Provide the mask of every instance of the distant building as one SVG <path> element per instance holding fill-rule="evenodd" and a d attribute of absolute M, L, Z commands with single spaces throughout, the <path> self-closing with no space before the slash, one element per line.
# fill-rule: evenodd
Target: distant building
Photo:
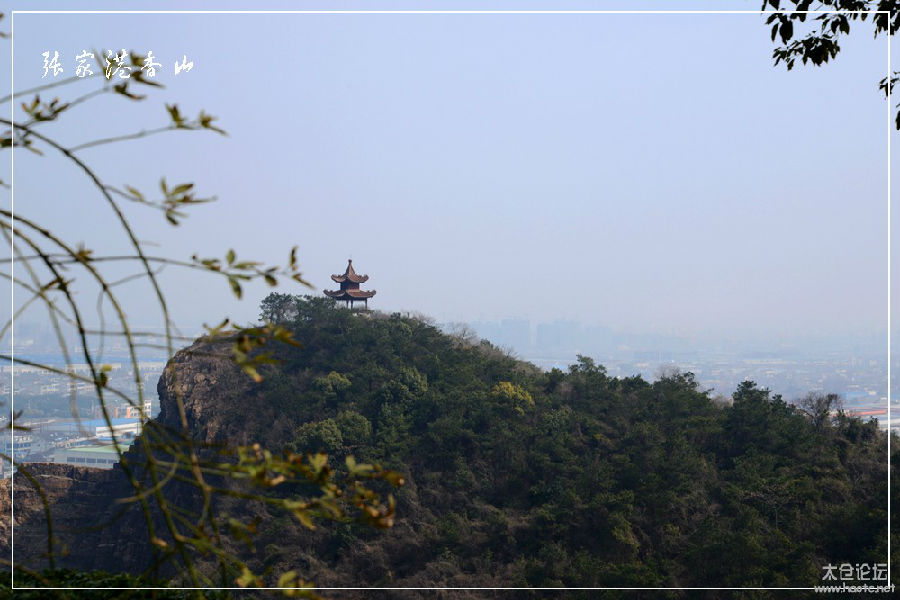
<path fill-rule="evenodd" d="M 131 404 L 123 403 L 112 407 L 112 415 L 114 419 L 118 419 L 122 418 L 127 419 L 138 419 L 142 418 L 146 420 L 150 418 L 152 409 L 152 405 L 150 400 L 145 400 L 143 407 L 143 415 L 141 414 L 141 410 L 137 407 Z"/>
<path fill-rule="evenodd" d="M 0 476 L 4 477 L 9 477 L 15 470 L 5 457 L 11 457 L 13 461 L 19 462 L 24 460 L 32 451 L 32 447 L 34 443 L 34 437 L 29 433 L 14 431 L 11 436 L 8 432 L 3 436 L 3 443 L 0 449 L 2 449 L 3 458 L 0 458 Z"/>
<path fill-rule="evenodd" d="M 536 345 L 538 350 L 543 353 L 562 352 L 569 354 L 582 347 L 582 325 L 575 321 L 557 320 L 551 323 L 541 323 L 536 326 Z"/>
<path fill-rule="evenodd" d="M 81 446 L 56 450 L 53 454 L 53 463 L 68 464 L 105 469 L 111 469 L 115 463 L 119 462 L 119 457 L 114 445 L 110 444 L 100 445 Z M 119 445 L 121 451 L 127 450 L 128 445 Z"/>
<path fill-rule="evenodd" d="M 95 438 L 102 441 L 112 441 L 112 432 L 119 438 L 133 438 L 141 433 L 141 421 L 137 418 L 112 418 L 109 426 L 104 419 L 75 420 L 75 419 L 60 420 L 42 427 L 45 431 L 55 431 L 65 434 L 82 436 L 86 438 Z"/>
<path fill-rule="evenodd" d="M 337 301 L 344 301 L 352 309 L 354 301 L 363 301 L 367 309 L 367 300 L 376 294 L 376 290 L 368 291 L 364 291 L 360 289 L 359 284 L 368 281 L 368 275 L 357 275 L 352 264 L 352 259 L 349 259 L 347 267 L 343 275 L 331 275 L 332 280 L 340 284 L 340 289 L 336 291 L 324 290 L 325 294 Z"/>

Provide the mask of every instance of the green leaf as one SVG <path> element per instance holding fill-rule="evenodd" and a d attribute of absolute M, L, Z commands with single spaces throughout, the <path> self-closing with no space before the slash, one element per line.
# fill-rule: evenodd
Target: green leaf
<path fill-rule="evenodd" d="M 144 198 L 140 191 L 133 187 L 125 184 L 126 191 L 139 200 L 144 201 Z"/>
<path fill-rule="evenodd" d="M 278 580 L 277 587 L 281 588 L 286 587 L 293 587 L 294 583 L 298 576 L 297 572 L 293 570 L 284 573 L 280 576 Z"/>
<path fill-rule="evenodd" d="M 383 479 L 387 481 L 396 487 L 400 487 L 404 485 L 405 481 L 403 477 L 400 473 L 392 471 L 387 471 L 382 474 Z"/>
<path fill-rule="evenodd" d="M 234 581 L 241 587 L 258 587 L 262 585 L 262 580 L 251 572 L 246 566 L 243 566 L 241 575 Z"/>
<path fill-rule="evenodd" d="M 99 387 L 104 388 L 108 383 L 109 379 L 106 373 L 101 371 L 101 372 L 97 374 L 95 378 L 95 382 Z"/>
<path fill-rule="evenodd" d="M 253 379 L 255 383 L 262 383 L 263 379 L 256 369 L 252 364 L 242 364 L 242 370 Z"/>
<path fill-rule="evenodd" d="M 311 530 L 315 530 L 316 527 L 311 518 L 309 514 L 306 510 L 294 510 L 293 513 L 303 526 Z"/>
<path fill-rule="evenodd" d="M 321 453 L 317 453 L 309 456 L 309 463 L 314 473 L 318 474 L 326 467 L 328 458 L 326 454 Z"/>
<path fill-rule="evenodd" d="M 242 289 L 236 277 L 234 276 L 229 276 L 228 279 L 231 289 L 234 294 L 238 299 L 242 299 Z"/>
<path fill-rule="evenodd" d="M 171 118 L 174 125 L 178 128 L 184 128 L 184 117 L 180 113 L 177 104 L 171 104 L 173 105 L 166 104 L 165 107 Z"/>

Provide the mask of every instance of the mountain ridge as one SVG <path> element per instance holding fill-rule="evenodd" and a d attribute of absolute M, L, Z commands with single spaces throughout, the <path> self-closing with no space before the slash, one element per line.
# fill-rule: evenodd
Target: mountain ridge
<path fill-rule="evenodd" d="M 259 518 L 259 530 L 246 557 L 253 568 L 274 573 L 295 569 L 319 585 L 423 587 L 810 586 L 819 583 L 823 565 L 844 561 L 884 562 L 887 538 L 885 437 L 874 425 L 841 415 L 816 423 L 777 396 L 748 382 L 738 387 L 731 407 L 715 403 L 688 373 L 672 373 L 651 384 L 639 377 L 613 378 L 585 356 L 567 372 L 545 372 L 514 359 L 485 342 L 447 335 L 422 320 L 370 312 L 350 312 L 324 298 L 287 298 L 277 316 L 303 346 L 273 348 L 278 364 L 262 367 L 263 382 L 256 386 L 230 362 L 224 349 L 201 340 L 175 356 L 158 386 L 161 403 L 159 426 L 180 428 L 175 395 L 181 393 L 191 437 L 206 445 L 259 443 L 273 451 L 326 451 L 337 465 L 347 454 L 403 472 L 407 483 L 397 494 L 397 520 L 392 530 L 376 531 L 351 523 L 326 523 L 311 533 L 290 517 L 227 500 L 216 508 L 243 518 Z M 151 558 L 149 552 L 115 553 L 119 541 L 132 549 L 140 519 L 125 516 L 130 532 L 106 531 L 112 542 L 88 556 L 73 551 L 61 562 L 79 568 L 99 560 L 105 569 L 141 572 Z M 17 506 L 17 556 L 40 555 L 40 511 Z M 75 481 L 53 505 L 65 515 L 65 495 L 91 492 L 101 478 L 76 469 L 67 475 Z M 195 502 L 184 488 L 171 487 L 174 501 Z M 59 466 L 34 466 L 38 476 L 51 476 Z M 126 493 L 107 482 L 106 494 Z M 19 540 L 29 540 L 34 547 L 18 549 Z"/>

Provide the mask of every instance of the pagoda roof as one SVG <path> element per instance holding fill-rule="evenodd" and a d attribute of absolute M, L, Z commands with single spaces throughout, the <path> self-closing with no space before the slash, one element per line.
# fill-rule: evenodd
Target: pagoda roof
<path fill-rule="evenodd" d="M 355 289 L 346 289 L 344 290 L 331 291 L 329 290 L 322 290 L 326 295 L 337 300 L 352 300 L 367 299 L 372 297 L 376 294 L 376 290 L 366 291 Z"/>
<path fill-rule="evenodd" d="M 355 283 L 362 283 L 368 281 L 368 275 L 358 275 L 353 268 L 352 263 L 352 259 L 348 259 L 348 265 L 343 275 L 331 275 L 332 280 L 338 283 L 342 283 L 348 280 Z"/>

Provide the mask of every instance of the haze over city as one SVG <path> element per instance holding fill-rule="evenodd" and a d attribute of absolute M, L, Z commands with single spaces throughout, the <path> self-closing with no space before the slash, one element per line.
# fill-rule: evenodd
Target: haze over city
<path fill-rule="evenodd" d="M 196 182 L 198 195 L 216 195 L 218 202 L 189 208 L 190 217 L 174 230 L 158 214 L 132 207 L 141 236 L 168 257 L 221 256 L 234 247 L 239 257 L 283 264 L 293 245 L 311 289 L 291 284 L 279 291 L 320 294 L 351 257 L 378 293 L 371 308 L 427 314 L 439 322 L 566 321 L 636 335 L 684 338 L 711 345 L 819 348 L 829 339 L 837 346 L 874 345 L 886 335 L 886 108 L 877 86 L 885 71 L 885 41 L 857 35 L 843 43 L 840 58 L 822 68 L 773 68 L 771 39 L 760 15 L 182 15 L 84 15 L 17 14 L 14 80 L 19 90 L 42 84 L 41 52 L 57 49 L 71 72 L 73 54 L 99 47 L 151 50 L 164 62 L 157 79 L 167 87 L 140 104 L 109 97 L 61 125 L 66 142 L 166 123 L 163 102 L 178 102 L 183 113 L 211 112 L 229 135 L 171 133 L 130 142 L 112 155 L 103 147 L 81 151 L 87 159 L 99 160 L 109 183 L 153 191 L 164 173 L 171 183 Z M 41 216 L 54 230 L 87 240 L 99 252 L 124 247 L 119 233 L 104 240 L 89 234 L 113 223 L 87 180 L 55 158 L 16 153 L 16 209 Z M 267 288 L 251 285 L 240 303 L 230 297 L 225 283 L 169 268 L 161 274 L 177 324 L 191 334 L 223 317 L 252 321 Z M 147 287 L 138 283 L 125 295 L 133 321 L 151 327 L 160 324 Z M 170 65 L 186 55 L 195 69 L 175 76 Z M 26 312 L 19 323 L 39 326 L 42 315 Z M 756 9 L 756 3 L 734 2 L 729 8 Z M 571 2 L 566 8 L 599 8 Z"/>
<path fill-rule="evenodd" d="M 154 2 L 11 0 L 0 15 L 0 60 L 12 66 L 0 97 L 10 116 L 0 117 L 1 230 L 7 242 L 0 336 L 0 554 L 0 598 L 20 589 L 151 589 L 158 598 L 220 597 L 267 588 L 364 599 L 385 591 L 537 589 L 683 591 L 751 590 L 756 599 L 784 592 L 894 592 L 899 534 L 890 513 L 900 444 L 900 319 L 896 318 L 898 225 L 896 149 L 900 104 L 886 92 L 900 77 L 900 57 L 890 41 L 900 29 L 900 0 L 679 0 L 534 0 L 303 0 Z"/>

